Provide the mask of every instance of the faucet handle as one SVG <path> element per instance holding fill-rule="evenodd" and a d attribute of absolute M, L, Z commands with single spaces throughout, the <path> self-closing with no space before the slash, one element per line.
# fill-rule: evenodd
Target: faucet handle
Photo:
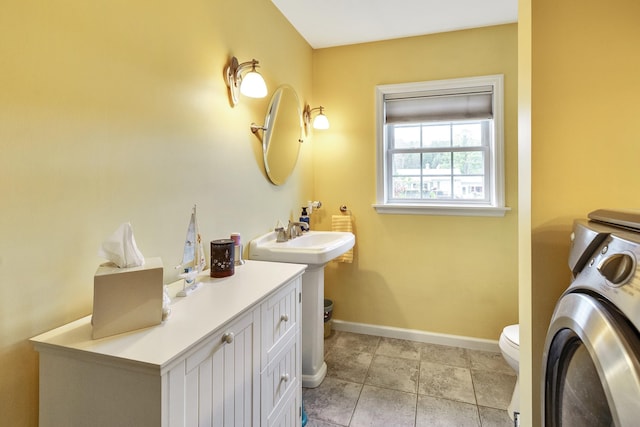
<path fill-rule="evenodd" d="M 288 240 L 286 230 L 283 228 L 285 227 L 279 227 L 274 230 L 277 233 L 276 242 L 285 242 Z"/>

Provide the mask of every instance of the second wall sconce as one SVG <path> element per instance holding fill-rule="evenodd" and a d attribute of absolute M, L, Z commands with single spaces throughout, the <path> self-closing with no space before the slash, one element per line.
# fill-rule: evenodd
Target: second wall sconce
<path fill-rule="evenodd" d="M 267 94 L 267 89 L 266 84 L 262 76 L 256 70 L 260 62 L 254 59 L 240 64 L 235 56 L 231 58 L 229 65 L 225 68 L 226 82 L 231 96 L 232 104 L 235 106 L 238 102 L 239 93 L 252 98 L 264 98 Z M 250 68 L 250 70 L 243 76 L 242 73 Z"/>
<path fill-rule="evenodd" d="M 319 111 L 313 121 L 313 129 L 324 130 L 329 128 L 329 121 L 327 117 L 324 113 L 324 107 L 320 106 L 321 107 L 312 108 L 308 105 L 306 105 L 303 112 L 303 118 L 307 131 L 307 133 L 311 124 L 311 118 L 314 111 Z"/>

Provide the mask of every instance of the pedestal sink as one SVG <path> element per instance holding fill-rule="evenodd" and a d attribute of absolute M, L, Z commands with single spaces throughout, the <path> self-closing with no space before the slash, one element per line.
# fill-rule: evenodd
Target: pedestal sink
<path fill-rule="evenodd" d="M 317 387 L 323 380 L 326 374 L 327 368 L 324 358 L 324 329 L 323 325 L 324 297 L 324 267 L 330 261 L 343 254 L 353 247 L 355 243 L 355 236 L 349 232 L 309 231 L 300 236 L 285 242 L 276 242 L 276 232 L 268 233 L 250 242 L 249 249 L 249 258 L 255 260 L 304 264 L 308 266 L 302 278 L 302 386 L 310 388 Z"/>

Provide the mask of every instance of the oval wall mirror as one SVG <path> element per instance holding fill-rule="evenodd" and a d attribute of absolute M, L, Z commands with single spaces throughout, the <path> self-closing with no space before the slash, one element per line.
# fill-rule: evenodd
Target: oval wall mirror
<path fill-rule="evenodd" d="M 282 85 L 276 89 L 272 97 L 266 114 L 262 141 L 265 170 L 271 182 L 276 185 L 283 185 L 294 170 L 297 160 L 302 139 L 303 126 L 302 121 L 301 109 L 298 97 L 294 89 L 288 85 Z"/>

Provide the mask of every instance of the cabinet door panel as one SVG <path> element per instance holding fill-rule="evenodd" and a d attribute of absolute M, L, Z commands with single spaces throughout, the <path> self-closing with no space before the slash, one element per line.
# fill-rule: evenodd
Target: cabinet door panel
<path fill-rule="evenodd" d="M 254 312 L 250 312 L 232 323 L 222 328 L 221 331 L 191 353 L 184 363 L 170 371 L 169 394 L 174 400 L 169 400 L 171 426 L 202 426 L 212 427 L 235 426 L 252 426 L 255 407 L 255 388 L 257 384 L 255 372 L 259 365 L 257 348 L 259 340 L 254 322 Z M 182 371 L 181 378 L 175 371 Z M 181 389 L 183 396 L 178 396 Z M 170 392 L 175 388 L 175 393 Z"/>
<path fill-rule="evenodd" d="M 207 425 L 204 423 L 199 423 L 198 405 L 200 396 L 199 383 L 202 379 L 202 375 L 208 364 L 206 360 L 196 369 L 194 369 L 187 373 L 185 383 L 186 388 L 185 391 L 185 424 L 194 426 L 199 425 Z"/>
<path fill-rule="evenodd" d="M 163 411 L 167 417 L 169 426 L 183 426 L 185 422 L 185 398 L 186 392 L 185 369 L 185 363 L 184 361 L 175 367 L 167 374 L 168 378 L 168 384 L 167 401 L 163 402 Z"/>

